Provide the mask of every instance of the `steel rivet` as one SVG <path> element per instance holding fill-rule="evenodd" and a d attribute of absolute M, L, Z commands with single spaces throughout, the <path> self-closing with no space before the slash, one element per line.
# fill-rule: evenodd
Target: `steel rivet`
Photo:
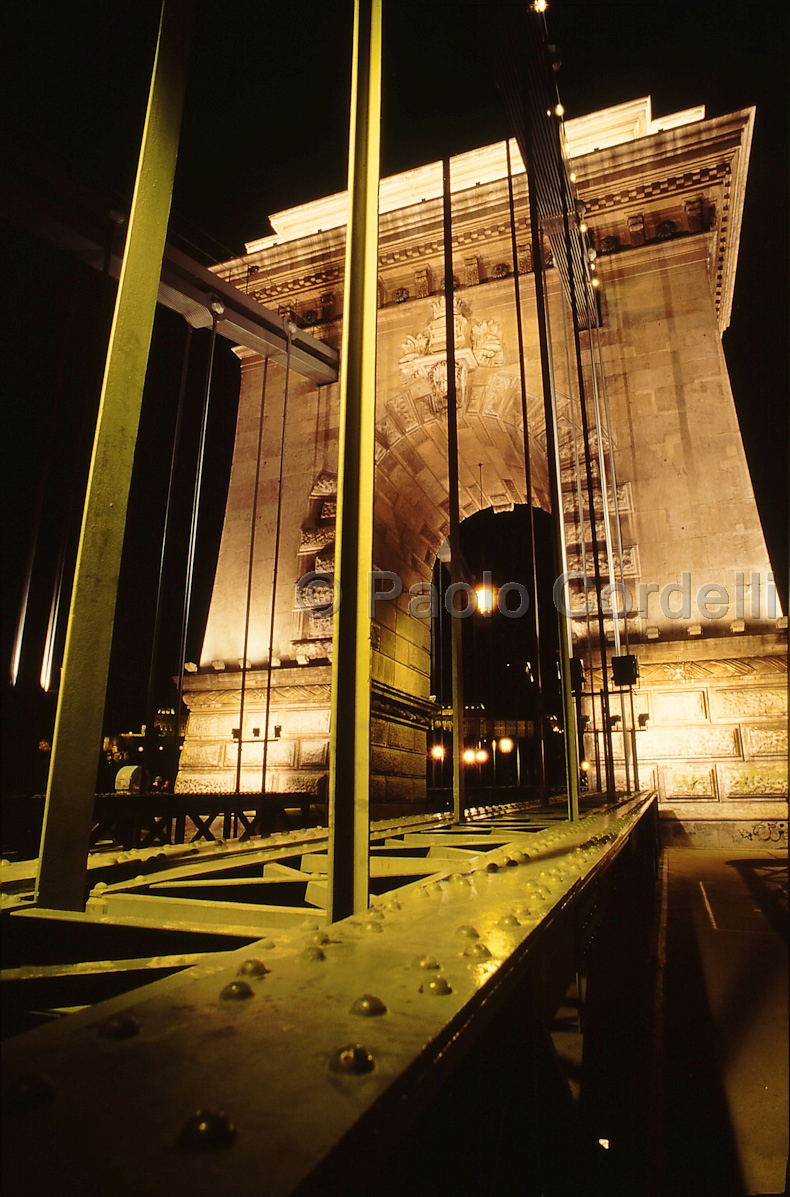
<path fill-rule="evenodd" d="M 395 899 L 393 899 L 386 904 L 386 909 L 391 912 L 396 912 L 402 910 L 401 904 Z"/>
<path fill-rule="evenodd" d="M 247 982 L 243 981 L 234 981 L 227 984 L 220 992 L 220 998 L 226 1000 L 244 1000 L 254 996 L 254 992 Z"/>
<path fill-rule="evenodd" d="M 474 942 L 465 950 L 463 954 L 468 957 L 475 957 L 479 958 L 490 957 L 491 953 L 487 946 L 481 942 Z"/>
<path fill-rule="evenodd" d="M 334 1052 L 330 1058 L 329 1067 L 331 1071 L 341 1073 L 359 1075 L 371 1072 L 375 1065 L 374 1058 L 362 1044 L 348 1044 Z"/>
<path fill-rule="evenodd" d="M 184 1124 L 179 1140 L 184 1147 L 195 1150 L 213 1150 L 229 1146 L 236 1139 L 236 1128 L 223 1112 L 210 1109 L 200 1109 Z"/>
<path fill-rule="evenodd" d="M 302 929 L 315 931 L 319 930 L 319 925 L 317 922 L 307 919 L 301 923 Z"/>
<path fill-rule="evenodd" d="M 301 958 L 307 961 L 312 961 L 316 962 L 325 960 L 326 958 L 325 954 L 321 948 L 317 946 L 307 946 L 301 953 Z"/>
<path fill-rule="evenodd" d="M 431 996 L 441 996 L 451 994 L 452 990 L 445 978 L 439 976 L 420 986 L 419 992 L 427 994 Z"/>
<path fill-rule="evenodd" d="M 504 863 L 506 867 L 518 867 L 519 862 L 515 859 L 511 857 L 507 857 Z"/>
<path fill-rule="evenodd" d="M 498 927 L 504 928 L 512 928 L 520 925 L 518 918 L 513 914 L 508 914 L 499 919 Z"/>
<path fill-rule="evenodd" d="M 383 931 L 383 925 L 379 922 L 369 922 L 364 925 L 364 930 L 371 932 L 379 932 L 379 933 Z"/>
<path fill-rule="evenodd" d="M 367 917 L 370 919 L 381 920 L 384 916 L 382 911 L 378 908 L 370 908 L 367 912 Z"/>
<path fill-rule="evenodd" d="M 108 885 L 105 881 L 100 881 L 92 888 L 91 892 L 91 896 L 101 893 L 107 890 Z"/>
<path fill-rule="evenodd" d="M 489 861 L 486 866 L 486 872 L 490 873 L 494 873 L 499 871 L 499 865 L 493 861 Z"/>
<path fill-rule="evenodd" d="M 143 883 L 147 882 L 148 878 L 142 874 L 138 874 L 134 879 L 135 883 Z"/>
<path fill-rule="evenodd" d="M 269 950 L 274 948 L 276 946 L 274 941 L 269 938 L 265 938 L 258 942 L 258 947 L 265 950 Z"/>
<path fill-rule="evenodd" d="M 379 1016 L 387 1013 L 387 1007 L 378 997 L 369 994 L 365 994 L 354 1001 L 350 1010 L 350 1014 L 366 1017 L 370 1017 Z"/>
<path fill-rule="evenodd" d="M 101 1024 L 97 1032 L 100 1037 L 120 1040 L 132 1038 L 140 1032 L 140 1024 L 134 1016 L 126 1014 L 118 1014 L 111 1017 Z"/>
<path fill-rule="evenodd" d="M 420 968 L 430 970 L 439 969 L 440 965 L 437 959 L 430 955 L 417 956 L 412 963 L 412 968 Z"/>
<path fill-rule="evenodd" d="M 456 934 L 459 936 L 471 939 L 475 939 L 479 938 L 479 933 L 473 926 L 467 925 L 462 925 L 457 930 Z"/>
<path fill-rule="evenodd" d="M 319 930 L 308 936 L 306 941 L 308 945 L 319 945 L 317 946 L 328 944 L 330 941 L 329 935 L 324 932 Z"/>
<path fill-rule="evenodd" d="M 3 1089 L 3 1106 L 10 1110 L 23 1110 L 36 1108 L 52 1102 L 56 1094 L 54 1082 L 45 1074 L 37 1072 L 31 1072 L 23 1075 Z"/>
<path fill-rule="evenodd" d="M 239 975 L 255 978 L 261 978 L 270 972 L 270 971 L 262 961 L 253 958 L 247 960 L 242 963 L 239 969 Z"/>

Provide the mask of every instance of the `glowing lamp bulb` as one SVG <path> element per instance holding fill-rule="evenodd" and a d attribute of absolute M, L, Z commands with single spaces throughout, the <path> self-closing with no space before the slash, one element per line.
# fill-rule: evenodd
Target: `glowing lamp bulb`
<path fill-rule="evenodd" d="M 488 754 L 486 750 L 482 749 L 478 749 L 474 755 L 474 759 L 478 762 L 482 763 L 488 760 Z"/>
<path fill-rule="evenodd" d="M 581 222 L 579 228 L 581 233 L 585 234 L 588 230 L 588 226 L 585 222 Z"/>
<path fill-rule="evenodd" d="M 493 611 L 494 603 L 494 595 L 492 590 L 486 587 L 478 587 L 475 592 L 477 603 L 477 610 L 483 614 L 489 614 Z"/>
<path fill-rule="evenodd" d="M 474 749 L 465 749 L 462 755 L 462 758 L 465 763 L 470 764 L 475 762 L 476 756 Z"/>
<path fill-rule="evenodd" d="M 500 739 L 498 746 L 500 752 L 505 753 L 509 753 L 513 750 L 514 744 L 512 739 L 508 737 L 504 737 Z"/>
<path fill-rule="evenodd" d="M 565 114 L 564 106 L 559 102 L 555 107 L 554 112 L 556 116 L 561 117 Z"/>
<path fill-rule="evenodd" d="M 547 0 L 535 0 L 532 6 L 534 11 L 538 13 L 544 13 L 547 9 L 548 5 Z"/>
<path fill-rule="evenodd" d="M 598 288 L 600 284 L 600 280 L 596 277 L 593 277 L 591 281 L 592 285 L 594 288 Z"/>
<path fill-rule="evenodd" d="M 435 760 L 443 760 L 445 756 L 445 750 L 443 746 L 439 744 L 434 744 L 431 749 L 431 757 Z"/>
<path fill-rule="evenodd" d="M 583 772 L 588 772 L 590 768 L 590 763 L 587 759 L 580 761 L 580 767 Z"/>
<path fill-rule="evenodd" d="M 570 172 L 570 181 L 575 184 L 577 180 L 577 176 L 575 172 Z"/>

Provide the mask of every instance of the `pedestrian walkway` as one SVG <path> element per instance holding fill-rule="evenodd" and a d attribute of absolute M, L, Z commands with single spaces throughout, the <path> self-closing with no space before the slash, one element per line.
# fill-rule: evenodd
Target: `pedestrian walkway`
<path fill-rule="evenodd" d="M 743 1197 L 785 1193 L 788 1144 L 788 1037 L 787 854 L 763 849 L 705 850 L 666 848 L 662 860 L 662 890 L 656 1027 L 658 1068 L 655 1083 L 663 1089 L 663 1192 L 674 1197 Z"/>

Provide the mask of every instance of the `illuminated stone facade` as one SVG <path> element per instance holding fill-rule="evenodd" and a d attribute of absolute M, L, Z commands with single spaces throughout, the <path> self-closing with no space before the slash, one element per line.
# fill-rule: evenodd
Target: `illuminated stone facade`
<path fill-rule="evenodd" d="M 566 123 L 566 133 L 601 277 L 601 342 L 613 443 L 601 428 L 602 452 L 615 454 L 624 579 L 638 607 L 628 620 L 630 642 L 642 665 L 636 712 L 649 717 L 638 737 L 641 782 L 658 785 L 665 809 L 689 827 L 701 820 L 730 820 L 738 832 L 783 817 L 786 653 L 782 614 L 769 584 L 770 572 L 720 344 L 731 307 L 753 111 L 706 120 L 700 108 L 653 121 L 647 99 Z M 374 802 L 417 802 L 425 795 L 425 732 L 430 720 L 430 624 L 408 613 L 406 589 L 430 580 L 437 551 L 447 535 L 446 382 L 440 167 L 435 164 L 384 180 L 381 186 L 375 567 L 399 574 L 405 595 L 378 605 L 372 636 Z M 461 516 L 527 502 L 504 143 L 459 156 L 452 165 Z M 308 571 L 333 571 L 338 429 L 337 385 L 319 388 L 291 374 L 285 435 L 281 530 L 272 657 L 267 789 L 323 794 L 327 769 L 331 619 L 297 596 L 296 581 Z M 179 790 L 232 790 L 236 779 L 243 642 L 263 370 L 261 358 L 241 351 L 242 377 L 236 444 L 220 555 L 200 670 L 188 679 L 189 724 L 178 783 Z M 339 348 L 346 200 L 341 194 L 273 216 L 273 235 L 247 246 L 248 254 L 217 269 L 223 277 Z M 269 364 L 252 571 L 241 776 L 241 790 L 260 790 L 284 371 Z M 513 142 L 534 502 L 548 508 L 548 487 L 531 256 L 523 169 Z M 574 423 L 563 351 L 559 279 L 547 274 L 570 571 L 591 573 L 589 534 L 580 525 L 573 472 Z M 569 590 L 576 651 L 584 652 L 587 635 L 583 583 L 577 576 Z M 593 428 L 591 451 L 598 495 L 598 439 Z M 726 588 L 725 615 L 719 590 L 698 594 L 703 585 Z M 661 604 L 661 591 L 672 584 L 678 589 Z"/>

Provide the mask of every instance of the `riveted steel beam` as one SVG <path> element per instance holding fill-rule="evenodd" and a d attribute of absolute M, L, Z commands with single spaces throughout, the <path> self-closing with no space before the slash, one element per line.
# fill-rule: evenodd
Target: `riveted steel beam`
<path fill-rule="evenodd" d="M 329 812 L 331 872 L 329 906 L 330 922 L 365 909 L 368 903 L 368 853 L 370 809 L 371 618 L 369 612 L 368 585 L 373 563 L 373 492 L 375 433 L 378 260 L 378 203 L 380 135 L 382 0 L 355 0 L 349 152 L 349 216 L 347 228 L 344 303 L 340 380 L 340 428 L 336 556 L 341 597 L 334 615 L 329 793 Z"/>
<path fill-rule="evenodd" d="M 126 244 L 109 344 L 84 510 L 64 652 L 37 881 L 38 900 L 45 906 L 79 911 L 84 905 L 85 875 L 95 790 L 96 756 L 100 744 L 119 575 L 129 493 L 146 370 L 173 187 L 185 86 L 188 2 L 169 0 L 163 5 Z"/>
<path fill-rule="evenodd" d="M 514 996 L 523 994 L 534 1009 L 552 1012 L 562 995 L 582 920 L 606 891 L 612 866 L 654 842 L 656 794 L 650 793 L 576 823 L 562 822 L 535 834 L 522 830 L 481 858 L 475 870 L 464 863 L 384 896 L 368 911 L 326 927 L 281 924 L 259 943 L 208 958 L 186 971 L 9 1041 L 5 1060 L 6 1108 L 15 1125 L 4 1155 L 9 1183 L 25 1178 L 29 1191 L 48 1191 L 66 1173 L 84 1194 L 103 1194 L 110 1174 L 115 1197 L 137 1196 L 155 1170 L 159 1189 L 197 1197 L 248 1186 L 250 1176 L 260 1177 L 268 1197 L 310 1192 L 363 1188 L 365 1167 L 375 1170 L 431 1094 L 436 1092 Z M 113 1075 L 113 1101 L 106 1101 L 106 1076 Z"/>

